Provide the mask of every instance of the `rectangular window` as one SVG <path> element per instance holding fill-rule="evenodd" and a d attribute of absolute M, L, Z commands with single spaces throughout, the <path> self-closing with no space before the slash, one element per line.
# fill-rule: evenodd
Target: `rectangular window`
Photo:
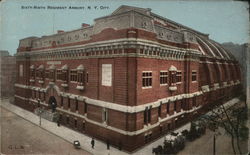
<path fill-rule="evenodd" d="M 82 130 L 85 131 L 85 121 L 83 121 L 82 126 Z"/>
<path fill-rule="evenodd" d="M 192 81 L 196 81 L 197 79 L 197 72 L 196 71 L 192 71 Z"/>
<path fill-rule="evenodd" d="M 167 114 L 169 114 L 169 104 L 171 103 L 167 103 L 167 107 L 166 105 L 167 109 Z"/>
<path fill-rule="evenodd" d="M 68 98 L 68 107 L 70 110 L 70 98 Z"/>
<path fill-rule="evenodd" d="M 168 72 L 164 71 L 160 71 L 160 85 L 166 85 L 168 80 Z"/>
<path fill-rule="evenodd" d="M 149 87 L 149 88 L 152 87 L 152 71 L 147 71 L 146 73 L 146 71 L 142 73 L 142 87 L 146 88 Z"/>
<path fill-rule="evenodd" d="M 63 108 L 63 96 L 61 96 L 61 105 Z"/>
<path fill-rule="evenodd" d="M 83 83 L 84 82 L 83 78 L 84 80 L 83 72 L 79 72 L 78 75 L 78 81 L 79 83 Z"/>
<path fill-rule="evenodd" d="M 146 106 L 146 109 L 144 111 L 144 124 L 147 124 L 147 115 L 148 111 L 147 113 L 148 109 Z"/>
<path fill-rule="evenodd" d="M 75 82 L 77 82 L 77 70 L 71 70 L 70 73 L 70 81 Z"/>
<path fill-rule="evenodd" d="M 84 107 L 85 105 L 84 110 L 85 115 L 87 112 L 88 107 L 87 103 L 84 103 Z"/>
<path fill-rule="evenodd" d="M 181 71 L 177 71 L 176 76 L 176 81 L 177 83 L 182 81 L 182 72 Z"/>
<path fill-rule="evenodd" d="M 151 106 L 148 111 L 148 123 L 152 122 L 151 121 L 151 108 L 152 110 Z"/>
<path fill-rule="evenodd" d="M 88 84 L 88 76 L 89 76 L 87 71 L 86 76 L 86 81 Z"/>
<path fill-rule="evenodd" d="M 49 73 L 49 79 L 53 81 L 55 80 L 55 71 L 53 70 L 52 69 Z"/>
<path fill-rule="evenodd" d="M 74 119 L 74 127 L 77 128 L 77 119 Z"/>
<path fill-rule="evenodd" d="M 66 119 L 66 123 L 68 126 L 69 122 L 69 116 L 67 116 Z"/>
<path fill-rule="evenodd" d="M 35 72 L 36 76 L 35 74 L 36 78 L 40 78 L 39 71 L 40 70 L 36 70 Z"/>
<path fill-rule="evenodd" d="M 19 67 L 19 76 L 22 77 L 23 77 L 23 67 L 22 63 Z"/>
<path fill-rule="evenodd" d="M 76 106 L 76 111 L 78 111 L 78 100 L 76 98 L 75 102 Z"/>
<path fill-rule="evenodd" d="M 59 80 L 64 80 L 64 76 L 63 75 L 62 70 L 57 70 L 56 73 L 56 79 Z"/>
<path fill-rule="evenodd" d="M 108 113 L 106 108 L 103 108 L 103 122 L 107 122 Z"/>
<path fill-rule="evenodd" d="M 34 78 L 35 78 L 35 70 L 31 70 L 31 77 Z"/>
<path fill-rule="evenodd" d="M 158 108 L 158 117 L 161 117 L 161 110 L 162 104 L 160 104 Z"/>
<path fill-rule="evenodd" d="M 49 76 L 49 70 L 46 70 L 45 73 L 45 78 L 47 78 L 48 80 Z"/>
<path fill-rule="evenodd" d="M 178 110 L 177 109 L 177 101 L 175 101 L 174 104 L 174 111 Z"/>

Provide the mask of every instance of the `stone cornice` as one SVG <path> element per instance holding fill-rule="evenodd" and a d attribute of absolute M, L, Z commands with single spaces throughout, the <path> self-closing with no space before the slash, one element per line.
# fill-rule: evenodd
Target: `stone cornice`
<path fill-rule="evenodd" d="M 57 60 L 68 59 L 79 59 L 94 58 L 111 57 L 130 56 L 134 56 L 154 58 L 160 58 L 174 60 L 184 60 L 184 56 L 187 55 L 191 56 L 196 59 L 200 56 L 199 51 L 191 49 L 179 48 L 174 47 L 166 45 L 151 41 L 139 39 L 131 38 L 125 39 L 120 39 L 86 44 L 85 45 L 68 47 L 51 49 L 35 51 L 26 52 L 22 52 L 17 54 L 18 60 L 24 60 L 21 58 L 30 56 L 31 61 L 44 60 L 52 60 L 59 59 Z M 124 53 L 123 49 L 127 49 L 132 48 L 137 49 L 137 52 L 133 53 Z"/>

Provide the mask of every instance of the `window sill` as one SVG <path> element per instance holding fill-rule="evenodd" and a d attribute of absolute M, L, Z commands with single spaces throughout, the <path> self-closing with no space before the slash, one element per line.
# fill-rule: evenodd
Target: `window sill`
<path fill-rule="evenodd" d="M 169 89 L 171 91 L 176 91 L 177 90 L 177 86 L 170 86 Z"/>
<path fill-rule="evenodd" d="M 31 82 L 35 82 L 35 80 L 33 79 L 28 80 Z"/>
<path fill-rule="evenodd" d="M 68 84 L 63 84 L 65 83 L 61 84 L 62 87 L 68 87 Z"/>
<path fill-rule="evenodd" d="M 192 83 L 197 83 L 197 81 L 192 81 Z"/>
<path fill-rule="evenodd" d="M 147 86 L 149 87 L 142 87 L 142 89 L 149 89 L 153 87 L 151 86 Z"/>
<path fill-rule="evenodd" d="M 84 86 L 77 85 L 76 89 L 80 90 L 84 90 Z"/>
<path fill-rule="evenodd" d="M 49 84 L 55 84 L 55 83 L 50 81 Z"/>
<path fill-rule="evenodd" d="M 44 82 L 45 81 L 39 80 L 38 83 L 43 84 Z"/>
<path fill-rule="evenodd" d="M 160 84 L 160 86 L 167 86 L 169 84 Z"/>

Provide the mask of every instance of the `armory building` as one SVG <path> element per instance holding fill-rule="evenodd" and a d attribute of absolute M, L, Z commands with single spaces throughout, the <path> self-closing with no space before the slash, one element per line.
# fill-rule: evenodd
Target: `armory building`
<path fill-rule="evenodd" d="M 53 101 L 56 105 L 56 111 L 62 124 L 73 129 L 104 141 L 108 140 L 112 145 L 119 146 L 128 151 L 132 151 L 161 136 L 184 123 L 193 119 L 213 105 L 223 103 L 236 95 L 240 88 L 240 68 L 234 57 L 217 43 L 209 38 L 208 34 L 204 34 L 153 13 L 148 9 L 126 6 L 122 6 L 109 15 L 95 19 L 94 25 L 83 24 L 80 29 L 66 32 L 60 31 L 53 35 L 40 37 L 30 37 L 22 39 L 17 50 L 17 78 L 15 98 L 15 104 L 34 113 L 38 107 L 38 101 L 45 109 L 50 110 Z"/>

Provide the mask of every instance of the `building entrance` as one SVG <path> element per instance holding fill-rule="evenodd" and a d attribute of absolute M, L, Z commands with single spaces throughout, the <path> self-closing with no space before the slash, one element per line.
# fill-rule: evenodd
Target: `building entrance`
<path fill-rule="evenodd" d="M 52 95 L 49 99 L 49 103 L 48 103 L 50 108 L 52 109 L 52 113 L 54 113 L 56 109 L 57 105 L 57 102 L 55 97 L 53 96 Z"/>

